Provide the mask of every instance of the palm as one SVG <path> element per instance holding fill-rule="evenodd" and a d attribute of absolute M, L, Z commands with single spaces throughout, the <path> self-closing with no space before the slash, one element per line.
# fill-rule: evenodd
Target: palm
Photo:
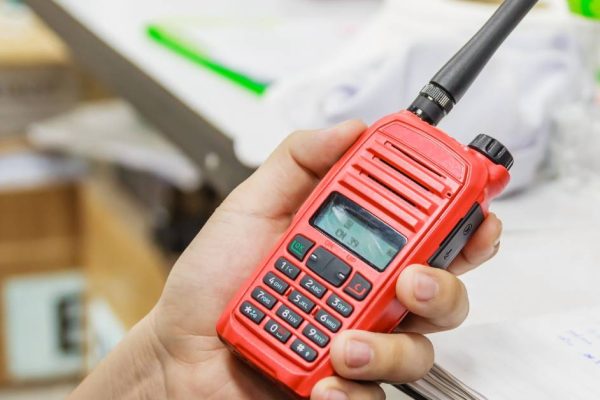
<path fill-rule="evenodd" d="M 179 361 L 179 367 L 173 373 L 179 376 L 171 381 L 180 381 L 182 375 L 189 377 L 190 385 L 186 388 L 177 388 L 176 392 L 181 392 L 180 398 L 253 399 L 282 399 L 282 393 L 274 393 L 273 387 L 256 378 L 255 374 L 236 360 L 216 337 L 215 325 L 226 303 L 249 275 L 258 265 L 262 258 L 283 232 L 289 222 L 286 216 L 273 219 L 262 216 L 252 216 L 238 210 L 221 208 L 215 213 L 206 227 L 182 256 L 173 269 L 156 312 L 157 326 L 164 327 L 158 332 L 159 338 L 172 358 Z"/>

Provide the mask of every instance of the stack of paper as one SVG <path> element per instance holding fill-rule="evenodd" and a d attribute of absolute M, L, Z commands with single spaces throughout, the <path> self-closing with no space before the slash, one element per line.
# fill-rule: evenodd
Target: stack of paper
<path fill-rule="evenodd" d="M 424 379 L 406 386 L 417 395 L 412 397 L 434 400 L 524 399 L 533 400 L 600 399 L 600 308 L 595 307 L 567 314 L 550 315 L 523 321 L 475 326 L 433 336 L 437 351 L 436 358 L 451 374 L 436 365 Z"/>

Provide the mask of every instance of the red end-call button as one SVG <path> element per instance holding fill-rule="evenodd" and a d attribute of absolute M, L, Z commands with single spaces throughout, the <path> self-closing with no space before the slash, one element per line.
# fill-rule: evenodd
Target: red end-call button
<path fill-rule="evenodd" d="M 372 286 L 370 282 L 366 280 L 363 276 L 358 273 L 356 273 L 351 280 L 348 285 L 344 288 L 344 292 L 355 299 L 360 301 L 364 299 L 368 295 L 371 290 Z"/>

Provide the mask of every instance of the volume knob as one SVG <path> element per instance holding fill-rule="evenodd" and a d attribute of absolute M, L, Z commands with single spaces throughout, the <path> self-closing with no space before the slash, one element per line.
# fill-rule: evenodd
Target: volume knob
<path fill-rule="evenodd" d="M 485 134 L 479 134 L 469 145 L 469 147 L 479 152 L 496 164 L 504 166 L 508 171 L 513 165 L 514 161 L 513 157 L 506 147 L 501 142 Z"/>

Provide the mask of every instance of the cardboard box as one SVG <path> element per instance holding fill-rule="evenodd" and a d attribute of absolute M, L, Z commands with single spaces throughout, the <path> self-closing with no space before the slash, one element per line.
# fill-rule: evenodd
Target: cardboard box
<path fill-rule="evenodd" d="M 66 182 L 0 191 L 0 352 L 0 384 L 18 384 L 63 379 L 83 374 L 86 356 L 81 350 L 87 350 L 88 367 L 94 366 L 126 332 L 152 308 L 161 294 L 170 263 L 154 245 L 143 209 L 116 186 L 104 181 L 88 182 Z M 85 308 L 95 315 L 82 317 L 95 323 L 87 324 L 88 332 L 84 335 L 77 326 L 82 318 L 68 309 L 77 309 L 77 297 L 85 288 Z M 73 347 L 83 336 L 89 339 L 84 346 Z M 67 325 L 69 332 L 62 332 Z"/>

